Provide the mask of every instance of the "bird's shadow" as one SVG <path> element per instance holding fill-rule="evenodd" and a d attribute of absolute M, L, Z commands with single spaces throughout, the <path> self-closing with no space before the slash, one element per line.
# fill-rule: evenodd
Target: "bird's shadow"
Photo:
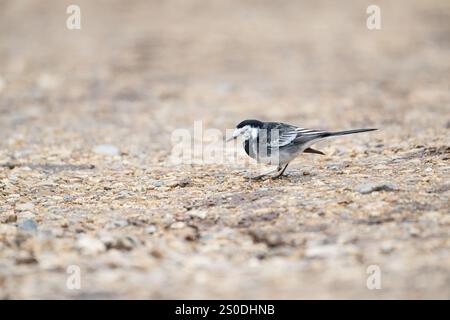
<path fill-rule="evenodd" d="M 283 180 L 292 180 L 292 178 L 297 178 L 295 175 L 288 175 L 284 174 L 286 175 L 276 176 L 271 176 L 269 175 L 261 177 L 246 176 L 245 178 L 249 181 L 255 181 L 253 182 L 270 180 L 276 181 Z M 299 179 L 295 179 L 297 180 Z"/>
<path fill-rule="evenodd" d="M 311 175 L 305 175 L 301 173 L 297 173 L 294 171 L 283 175 L 274 177 L 270 175 L 268 175 L 261 177 L 248 176 L 244 176 L 246 180 L 250 182 L 267 181 L 287 181 L 295 183 L 298 182 L 306 182 L 311 181 L 312 177 Z"/>

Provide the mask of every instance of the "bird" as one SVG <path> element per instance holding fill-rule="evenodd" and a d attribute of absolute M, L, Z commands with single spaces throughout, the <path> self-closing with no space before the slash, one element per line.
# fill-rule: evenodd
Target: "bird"
<path fill-rule="evenodd" d="M 243 146 L 247 155 L 261 163 L 269 165 L 277 165 L 276 169 L 251 178 L 254 179 L 259 179 L 267 175 L 274 173 L 273 179 L 280 178 L 284 173 L 290 162 L 302 153 L 325 154 L 321 151 L 311 148 L 312 145 L 321 140 L 333 137 L 372 131 L 378 130 L 374 128 L 356 129 L 332 132 L 330 131 L 304 128 L 280 122 L 264 122 L 259 120 L 249 119 L 241 122 L 237 125 L 231 137 L 227 141 L 235 140 L 242 135 L 244 139 Z"/>

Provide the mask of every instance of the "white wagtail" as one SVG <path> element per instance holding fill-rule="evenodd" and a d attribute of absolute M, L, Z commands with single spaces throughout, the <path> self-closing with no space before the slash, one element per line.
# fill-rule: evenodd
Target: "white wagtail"
<path fill-rule="evenodd" d="M 290 162 L 302 152 L 320 154 L 325 155 L 322 152 L 311 148 L 314 143 L 326 138 L 350 134 L 378 130 L 373 128 L 367 129 L 357 129 L 342 131 L 332 132 L 302 128 L 287 124 L 278 122 L 264 122 L 257 120 L 244 120 L 238 124 L 232 136 L 228 141 L 235 139 L 242 135 L 244 138 L 244 148 L 247 154 L 259 163 L 278 166 L 275 169 L 253 178 L 257 179 L 269 174 L 276 172 L 275 178 L 282 176 Z"/>

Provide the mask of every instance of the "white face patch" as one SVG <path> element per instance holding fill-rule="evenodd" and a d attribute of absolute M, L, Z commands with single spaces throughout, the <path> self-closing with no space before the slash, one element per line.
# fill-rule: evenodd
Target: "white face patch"
<path fill-rule="evenodd" d="M 248 125 L 241 128 L 241 133 L 243 136 L 245 140 L 247 140 L 251 138 L 256 137 L 257 133 L 257 129 L 249 127 Z M 256 133 L 254 132 L 255 130 L 256 132 Z"/>
<path fill-rule="evenodd" d="M 258 136 L 258 128 L 253 128 L 247 125 L 248 126 L 243 126 L 245 127 L 235 129 L 234 134 L 233 132 L 233 137 L 235 137 L 235 138 L 241 135 L 243 136 L 245 140 L 251 139 L 249 138 L 256 139 Z"/>

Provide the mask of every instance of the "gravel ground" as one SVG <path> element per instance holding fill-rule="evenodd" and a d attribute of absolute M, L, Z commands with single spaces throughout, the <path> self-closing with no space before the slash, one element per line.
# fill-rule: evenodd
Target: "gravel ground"
<path fill-rule="evenodd" d="M 381 8 L 382 30 L 370 32 L 366 27 L 366 7 L 374 1 L 78 1 L 82 16 L 82 30 L 68 30 L 65 26 L 67 1 L 31 1 L 2 0 L 0 10 L 0 298 L 270 298 L 450 298 L 450 5 L 448 1 L 375 1 Z M 258 170 L 254 163 L 242 164 L 247 157 L 240 148 L 237 163 L 172 165 L 172 131 L 183 128 L 193 131 L 195 121 L 202 121 L 203 128 L 229 129 L 245 118 L 288 122 L 299 126 L 334 130 L 376 126 L 379 131 L 341 138 L 316 145 L 326 156 L 306 154 L 293 162 L 282 180 L 249 181 L 245 176 Z M 369 265 L 380 269 L 381 289 L 370 291 L 366 285 Z M 81 272 L 81 289 L 66 286 L 74 269 Z M 218 141 L 210 144 L 220 151 L 225 145 Z"/>

